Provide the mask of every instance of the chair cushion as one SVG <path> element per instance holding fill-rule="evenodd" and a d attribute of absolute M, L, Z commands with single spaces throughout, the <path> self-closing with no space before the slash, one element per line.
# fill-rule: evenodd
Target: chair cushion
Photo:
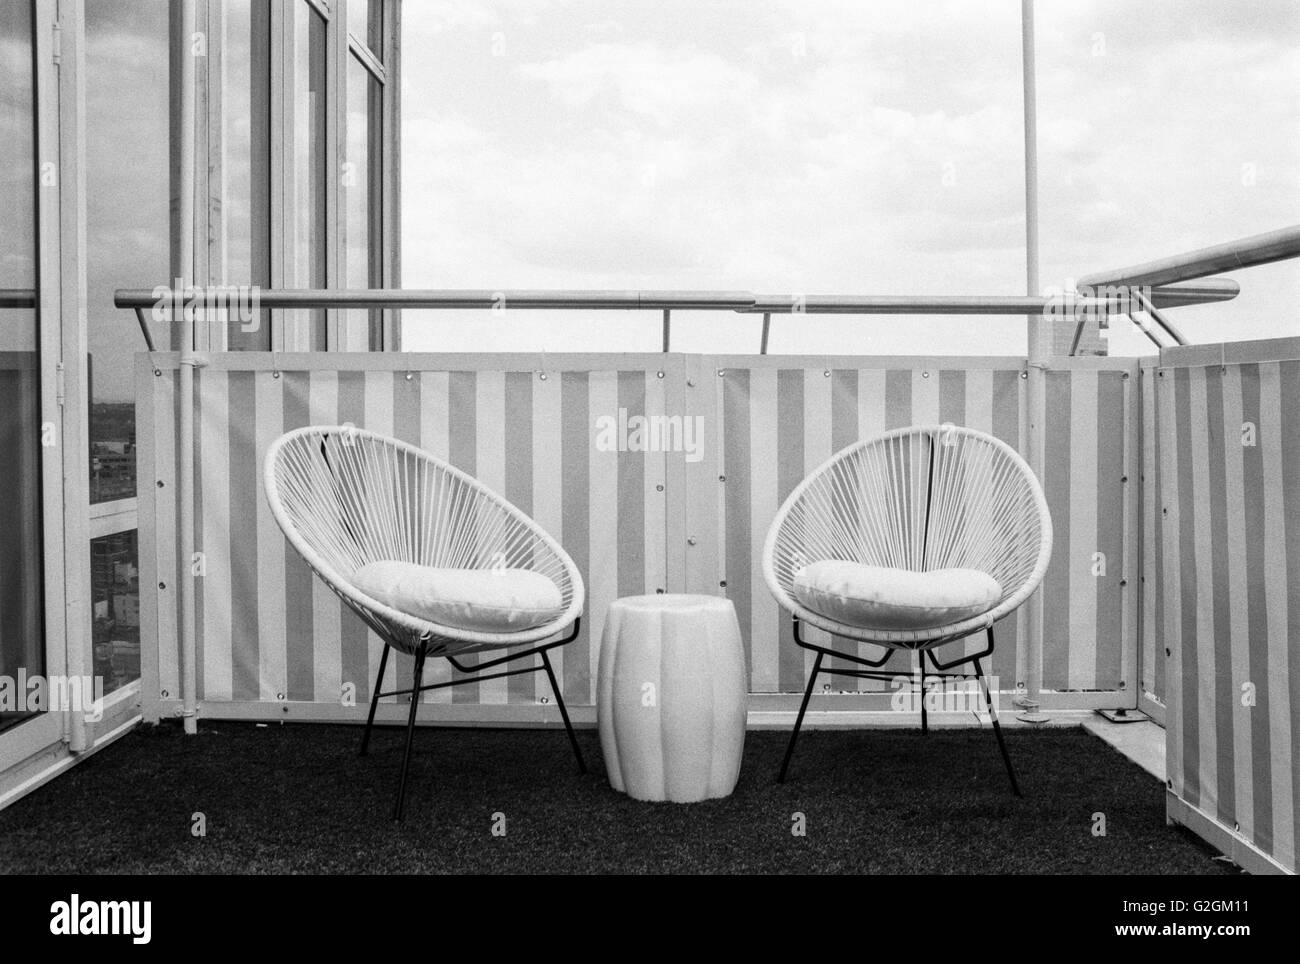
<path fill-rule="evenodd" d="M 824 560 L 809 564 L 798 571 L 793 581 L 793 594 L 805 607 L 833 621 L 857 628 L 887 631 L 916 631 L 947 625 L 987 612 L 997 604 L 1002 593 L 999 583 L 987 573 L 971 569 L 955 568 L 923 572 L 873 566 L 843 560 Z"/>
<path fill-rule="evenodd" d="M 551 579 L 539 573 L 522 569 L 461 569 L 429 567 L 401 561 L 383 560 L 367 564 L 355 573 L 352 581 L 360 591 L 400 612 L 452 628 L 488 633 L 510 633 L 531 629 L 559 616 L 564 608 L 560 589 Z"/>

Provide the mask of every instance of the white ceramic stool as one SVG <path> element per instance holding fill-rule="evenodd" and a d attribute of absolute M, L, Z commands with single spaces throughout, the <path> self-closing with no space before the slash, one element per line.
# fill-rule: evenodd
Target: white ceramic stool
<path fill-rule="evenodd" d="M 638 800 L 688 802 L 728 796 L 736 785 L 741 763 L 747 715 L 747 687 L 743 646 L 733 605 L 725 598 L 702 595 L 662 594 L 623 598 L 612 603 L 603 629 L 598 672 L 598 727 L 606 767 L 612 787 Z"/>

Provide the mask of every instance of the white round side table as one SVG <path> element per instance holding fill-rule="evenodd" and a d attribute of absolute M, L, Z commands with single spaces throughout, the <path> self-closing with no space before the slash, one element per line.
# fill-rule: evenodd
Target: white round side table
<path fill-rule="evenodd" d="M 660 594 L 618 599 L 611 605 L 603 631 L 599 656 L 597 716 L 602 749 L 611 787 L 639 800 L 693 802 L 730 795 L 736 785 L 741 763 L 747 715 L 747 687 L 744 652 L 734 608 L 728 599 L 708 595 Z"/>

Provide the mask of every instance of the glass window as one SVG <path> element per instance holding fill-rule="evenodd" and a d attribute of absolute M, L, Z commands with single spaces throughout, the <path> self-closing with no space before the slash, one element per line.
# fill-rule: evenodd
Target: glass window
<path fill-rule="evenodd" d="M 35 222 L 36 175 L 31 4 L 7 3 L 0 5 L 0 223 L 5 227 L 0 233 L 0 573 L 0 675 L 15 679 L 20 671 L 30 676 L 44 674 L 42 527 L 39 366 L 37 313 L 31 303 L 36 285 L 36 251 Z M 0 705 L 0 730 L 30 715 L 23 706 Z"/>
<path fill-rule="evenodd" d="M 288 165 L 293 211 L 290 221 L 292 262 L 287 287 L 323 289 L 327 286 L 325 225 L 327 161 L 326 152 L 326 23 L 307 0 L 299 0 L 295 8 L 293 57 L 293 161 Z M 292 342 L 314 351 L 326 350 L 324 310 L 285 311 L 287 324 L 296 332 Z"/>
<path fill-rule="evenodd" d="M 382 61 L 383 57 L 382 40 L 382 23 L 383 5 L 382 0 L 348 0 L 348 29 L 353 38 L 368 47 L 377 60 Z"/>
<path fill-rule="evenodd" d="M 210 187 L 216 203 L 211 216 L 221 218 L 220 248 L 213 252 L 212 280 L 223 284 L 269 286 L 270 272 L 270 177 L 270 5 L 262 0 L 228 0 L 217 11 L 222 19 L 221 84 L 222 121 L 219 178 Z M 228 320 L 227 347 L 232 350 L 270 350 L 271 330 L 263 315 L 255 329 L 236 317 Z"/>
<path fill-rule="evenodd" d="M 0 285 L 10 289 L 32 289 L 35 284 L 35 177 L 31 30 L 31 11 L 26 3 L 9 3 L 0 8 L 0 162 L 0 221 L 5 227 L 0 233 Z M 27 331 L 27 348 L 34 346 L 34 330 L 29 317 L 21 327 Z M 12 315 L 6 317 L 5 332 L 14 327 Z"/>
<path fill-rule="evenodd" d="M 93 539 L 90 544 L 93 618 L 93 672 L 95 677 L 103 680 L 103 693 L 108 694 L 140 677 L 140 625 L 138 560 L 136 531 L 130 531 Z"/>
<path fill-rule="evenodd" d="M 380 227 L 382 210 L 380 151 L 382 132 L 382 85 L 355 56 L 349 56 L 347 78 L 347 152 L 343 179 L 346 201 L 346 279 L 348 288 L 362 289 L 382 286 Z M 353 310 L 348 312 L 348 348 L 361 351 L 367 345 L 373 350 L 382 350 L 381 311 Z"/>
<path fill-rule="evenodd" d="M 134 354 L 145 347 L 132 314 L 112 306 L 113 290 L 122 287 L 151 288 L 169 279 L 169 59 L 153 53 L 170 49 L 167 6 L 120 0 L 103 0 L 86 5 L 86 64 L 87 268 L 90 424 L 90 498 L 93 503 L 135 496 Z"/>

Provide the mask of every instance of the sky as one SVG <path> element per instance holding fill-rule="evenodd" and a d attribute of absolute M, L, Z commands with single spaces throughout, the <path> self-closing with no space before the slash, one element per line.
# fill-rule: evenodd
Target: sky
<path fill-rule="evenodd" d="M 87 330 L 95 401 L 124 401 L 134 397 L 134 354 L 142 345 L 132 313 L 112 307 L 114 289 L 134 284 L 151 287 L 169 277 L 168 57 L 159 55 L 169 45 L 167 5 L 133 0 L 95 0 L 86 6 L 87 28 L 85 113 L 86 119 L 87 294 L 91 322 Z"/>
<path fill-rule="evenodd" d="M 31 158 L 33 143 L 30 120 L 34 101 L 28 46 L 13 39 L 26 36 L 31 29 L 30 14 L 23 7 L 0 6 L 0 223 L 5 227 L 0 233 L 0 288 L 29 288 L 35 285 L 34 215 L 32 198 L 34 173 Z M 6 313 L 6 331 L 0 338 L 0 348 L 7 350 L 29 350 L 35 343 L 35 324 L 17 323 Z"/>
<path fill-rule="evenodd" d="M 1019 0 L 497 0 L 407 0 L 402 11 L 402 285 L 407 288 L 741 289 L 776 294 L 1024 294 L 1026 282 Z M 1042 289 L 1059 289 L 1083 275 L 1300 223 L 1300 2 L 1280 0 L 1038 0 L 1036 17 Z M 659 350 L 657 313 L 404 312 L 403 348 L 436 351 Z M 1023 354 L 1024 318 L 776 317 L 770 351 L 784 353 Z M 1300 260 L 1235 272 L 1243 293 L 1231 304 L 1170 310 L 1192 342 L 1300 335 Z M 675 314 L 674 350 L 757 351 L 759 320 L 751 315 Z M 1108 332 L 1112 355 L 1145 354 L 1154 349 L 1124 318 Z"/>

